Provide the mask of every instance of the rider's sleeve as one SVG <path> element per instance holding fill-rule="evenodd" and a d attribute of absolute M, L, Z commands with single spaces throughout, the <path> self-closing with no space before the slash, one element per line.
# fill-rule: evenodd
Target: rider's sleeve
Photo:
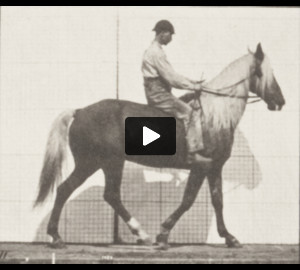
<path fill-rule="evenodd" d="M 175 71 L 171 65 L 168 61 L 165 54 L 159 54 L 161 55 L 154 56 L 153 59 L 154 64 L 160 76 L 162 76 L 172 87 L 180 89 L 184 89 L 195 90 L 197 89 L 197 85 L 191 80 L 175 72 Z"/>

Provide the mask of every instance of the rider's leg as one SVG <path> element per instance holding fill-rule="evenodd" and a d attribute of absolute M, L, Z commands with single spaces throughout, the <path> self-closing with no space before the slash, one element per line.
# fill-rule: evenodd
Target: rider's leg
<path fill-rule="evenodd" d="M 200 119 L 196 119 L 196 115 L 193 111 L 191 107 L 191 106 L 176 98 L 175 97 L 174 104 L 174 111 L 176 118 L 180 119 L 183 121 L 185 128 L 186 133 L 186 137 L 188 144 L 188 152 L 196 152 L 202 150 L 204 147 L 202 137 L 202 131 Z"/>
<path fill-rule="evenodd" d="M 190 163 L 208 163 L 212 161 L 212 159 L 201 156 L 198 152 L 204 149 L 203 139 L 202 135 L 202 131 L 201 120 L 198 113 L 193 113 L 193 109 L 189 105 L 182 101 L 174 97 L 174 113 L 177 118 L 182 120 L 184 124 L 186 132 L 187 148 L 188 153 L 187 162 Z"/>
<path fill-rule="evenodd" d="M 210 162 L 211 160 L 204 157 L 196 152 L 204 149 L 202 138 L 202 132 L 200 119 L 195 120 L 192 114 L 192 108 L 187 104 L 180 100 L 164 89 L 163 85 L 159 81 L 153 80 L 145 80 L 145 91 L 148 104 L 153 106 L 173 115 L 178 119 L 183 121 L 186 133 L 187 147 L 188 153 L 187 162 L 190 163 L 201 162 Z"/>

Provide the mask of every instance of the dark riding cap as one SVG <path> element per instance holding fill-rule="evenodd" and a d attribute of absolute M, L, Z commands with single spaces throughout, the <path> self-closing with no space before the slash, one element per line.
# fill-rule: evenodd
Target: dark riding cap
<path fill-rule="evenodd" d="M 158 22 L 157 22 L 153 30 L 154 32 L 155 30 L 156 34 L 158 34 L 163 31 L 168 31 L 172 34 L 174 34 L 175 33 L 173 25 L 167 20 L 162 20 Z"/>

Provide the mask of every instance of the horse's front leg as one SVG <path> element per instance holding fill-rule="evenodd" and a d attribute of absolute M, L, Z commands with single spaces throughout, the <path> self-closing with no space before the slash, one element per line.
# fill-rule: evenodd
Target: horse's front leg
<path fill-rule="evenodd" d="M 162 224 L 160 233 L 157 237 L 157 243 L 159 246 L 159 248 L 164 250 L 168 249 L 168 240 L 170 233 L 172 229 L 183 214 L 190 209 L 194 202 L 196 198 L 205 177 L 205 172 L 198 168 L 196 169 L 192 169 L 190 173 L 184 194 L 183 199 L 180 205 L 170 217 Z"/>
<path fill-rule="evenodd" d="M 242 247 L 242 246 L 236 238 L 228 232 L 225 225 L 223 215 L 223 202 L 222 181 L 222 168 L 218 169 L 213 169 L 209 175 L 208 173 L 208 178 L 211 196 L 213 206 L 215 210 L 216 215 L 217 227 L 220 237 L 225 238 L 227 246 L 233 248 L 238 248 Z"/>

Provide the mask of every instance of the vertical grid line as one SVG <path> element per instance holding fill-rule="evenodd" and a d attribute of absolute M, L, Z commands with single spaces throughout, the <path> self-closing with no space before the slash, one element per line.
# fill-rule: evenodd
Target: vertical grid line
<path fill-rule="evenodd" d="M 116 7 L 116 98 L 118 101 L 119 97 L 119 38 L 120 34 L 119 29 L 119 7 Z M 117 244 L 119 241 L 119 217 L 116 211 L 114 211 L 113 220 L 113 243 Z"/>
<path fill-rule="evenodd" d="M 120 22 L 119 17 L 119 7 L 117 7 L 116 12 L 117 10 L 116 19 L 116 98 L 119 99 L 119 36 L 120 38 L 119 26 Z"/>
<path fill-rule="evenodd" d="M 209 187 L 208 178 L 206 177 L 207 184 L 205 188 L 205 184 L 205 179 L 202 185 L 204 187 L 201 187 L 206 189 L 205 196 L 206 197 L 204 202 L 206 202 L 205 205 L 205 231 L 206 233 L 207 231 L 206 236 L 204 240 L 206 244 L 207 243 L 209 230 L 209 219 L 208 221 L 209 213 L 209 205 L 210 201 L 209 200 L 211 195 L 210 194 Z M 200 239 L 203 239 L 203 232 L 201 232 L 201 236 Z M 198 242 L 201 242 L 197 240 L 195 240 Z M 199 233 L 198 236 L 199 238 Z"/>
<path fill-rule="evenodd" d="M 159 194 L 159 213 L 160 211 L 159 215 L 160 225 L 163 221 L 162 220 L 162 181 L 158 182 L 160 183 L 159 190 L 160 191 Z M 163 172 L 161 168 L 160 169 L 160 173 L 161 173 Z"/>
<path fill-rule="evenodd" d="M 67 233 L 68 221 L 68 217 L 67 213 L 69 210 L 69 208 L 67 202 L 66 203 L 64 206 L 65 210 L 64 208 L 64 237 L 67 241 L 71 241 L 69 239 L 69 237 Z M 59 230 L 59 227 L 58 228 Z"/>
<path fill-rule="evenodd" d="M 1 44 L 2 38 L 2 8 L 0 5 L 0 116 L 1 118 L 2 102 L 2 84 L 1 75 L 2 67 L 1 63 L 2 55 L 2 48 Z M 2 143 L 1 136 L 0 139 L 0 153 L 2 153 L 2 148 L 1 150 Z M 1 159 L 0 161 L 0 169 L 2 172 L 1 165 Z M 1 123 L 0 125 L 0 135 L 1 133 Z M 1 158 L 1 155 L 0 157 Z"/>

